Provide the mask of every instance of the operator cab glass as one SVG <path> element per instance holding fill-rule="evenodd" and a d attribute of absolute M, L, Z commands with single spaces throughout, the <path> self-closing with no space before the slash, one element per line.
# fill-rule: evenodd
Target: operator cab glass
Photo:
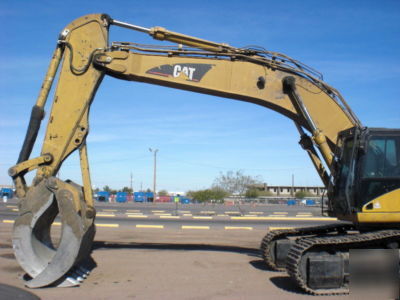
<path fill-rule="evenodd" d="M 353 128 L 339 134 L 338 145 L 336 156 L 337 162 L 335 170 L 335 180 L 331 190 L 333 197 L 332 203 L 334 210 L 339 211 L 343 214 L 348 214 L 356 211 L 360 211 L 366 203 L 393 190 L 400 188 L 400 130 L 394 130 L 366 128 L 362 129 Z"/>
<path fill-rule="evenodd" d="M 339 174 L 337 184 L 336 182 L 337 188 L 337 197 L 345 201 L 347 188 L 349 185 L 349 181 L 353 177 L 350 173 L 351 168 L 354 144 L 353 138 L 347 138 L 343 144 L 343 149 L 342 156 L 340 160 Z"/>
<path fill-rule="evenodd" d="M 377 197 L 400 187 L 400 136 L 392 135 L 370 135 L 365 144 L 365 153 L 362 157 L 362 165 L 360 175 L 361 185 L 360 194 L 363 204 Z"/>

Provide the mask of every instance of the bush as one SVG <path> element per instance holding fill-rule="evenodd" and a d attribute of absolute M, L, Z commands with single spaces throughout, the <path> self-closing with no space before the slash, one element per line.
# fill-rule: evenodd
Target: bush
<path fill-rule="evenodd" d="M 304 199 L 304 198 L 312 196 L 312 194 L 306 191 L 299 191 L 295 193 L 295 197 L 299 199 Z"/>

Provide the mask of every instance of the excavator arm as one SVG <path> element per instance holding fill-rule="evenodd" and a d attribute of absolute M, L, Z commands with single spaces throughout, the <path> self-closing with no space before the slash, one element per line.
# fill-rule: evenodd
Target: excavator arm
<path fill-rule="evenodd" d="M 97 89 L 105 75 L 124 80 L 143 82 L 254 103 L 276 111 L 293 120 L 301 136 L 301 145 L 308 153 L 324 184 L 328 185 L 338 133 L 344 130 L 360 126 L 360 123 L 339 93 L 324 82 L 318 73 L 299 62 L 284 55 L 259 48 L 237 48 L 172 32 L 160 27 L 146 28 L 114 20 L 107 15 L 95 14 L 82 17 L 71 23 L 62 31 L 37 101 L 33 108 L 28 130 L 17 164 L 8 171 L 14 180 L 19 201 L 20 215 L 14 224 L 13 243 L 17 260 L 31 278 L 25 283 L 30 287 L 40 287 L 52 284 L 64 286 L 75 285 L 85 270 L 82 265 L 89 254 L 94 234 L 95 211 L 93 202 L 87 154 L 86 138 L 89 131 L 88 116 L 91 104 Z M 149 34 L 155 39 L 173 41 L 178 46 L 152 46 L 121 42 L 108 43 L 108 32 L 111 25 L 120 26 Z M 61 68 L 40 156 L 35 158 L 29 158 L 44 115 L 44 106 L 61 62 Z M 78 148 L 80 156 L 83 187 L 69 181 L 63 181 L 55 177 L 64 160 Z M 50 227 L 57 215 L 61 217 L 61 238 L 58 245 L 53 244 L 50 237 Z M 31 185 L 27 185 L 24 178 L 25 174 L 36 169 L 36 175 Z"/>

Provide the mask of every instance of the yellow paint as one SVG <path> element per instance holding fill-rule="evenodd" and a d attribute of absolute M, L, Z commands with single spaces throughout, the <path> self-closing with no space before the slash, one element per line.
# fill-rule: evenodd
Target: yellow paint
<path fill-rule="evenodd" d="M 211 219 L 214 217 L 208 216 L 193 216 L 193 219 Z"/>
<path fill-rule="evenodd" d="M 178 219 L 181 217 L 179 216 L 172 216 L 168 215 L 170 216 L 165 215 L 161 215 L 160 218 L 167 219 Z"/>
<path fill-rule="evenodd" d="M 101 213 L 97 213 L 97 216 L 100 217 L 115 217 L 115 215 L 113 214 L 107 214 Z"/>
<path fill-rule="evenodd" d="M 184 225 L 180 228 L 185 229 L 210 229 L 210 227 L 208 226 L 186 226 Z"/>
<path fill-rule="evenodd" d="M 225 230 L 253 230 L 253 227 L 241 227 L 229 226 L 225 226 Z"/>
<path fill-rule="evenodd" d="M 233 220 L 284 220 L 286 221 L 291 220 L 295 221 L 299 220 L 310 221 L 337 221 L 337 218 L 321 217 L 281 217 L 277 216 L 279 217 L 229 217 Z"/>
<path fill-rule="evenodd" d="M 269 227 L 269 229 L 270 231 L 277 230 L 289 229 L 293 229 L 293 227 Z"/>
<path fill-rule="evenodd" d="M 369 212 L 367 213 L 357 213 L 356 217 L 358 222 L 361 223 L 399 223 L 400 221 L 400 213 L 394 212 L 396 213 L 378 213 Z"/>
<path fill-rule="evenodd" d="M 384 194 L 372 200 L 363 206 L 362 211 L 363 213 L 388 212 L 395 212 L 400 213 L 400 188 Z M 367 208 L 371 203 L 372 205 L 373 209 L 367 209 Z"/>
<path fill-rule="evenodd" d="M 102 209 L 102 211 L 109 212 L 116 212 L 119 210 L 113 209 Z"/>
<path fill-rule="evenodd" d="M 14 220 L 3 220 L 3 223 L 13 224 L 14 222 Z"/>
<path fill-rule="evenodd" d="M 361 213 L 356 213 L 356 218 L 357 222 L 362 223 L 400 223 L 400 189 L 397 189 L 382 195 L 372 200 L 363 206 Z M 372 209 L 366 209 L 372 205 Z"/>
<path fill-rule="evenodd" d="M 154 228 L 163 229 L 164 227 L 164 225 L 144 225 L 138 224 L 137 223 L 136 228 Z"/>
<path fill-rule="evenodd" d="M 130 218 L 148 218 L 148 216 L 146 215 L 126 215 Z"/>
<path fill-rule="evenodd" d="M 96 227 L 105 227 L 114 228 L 118 228 L 119 226 L 119 224 L 102 224 L 96 223 Z"/>

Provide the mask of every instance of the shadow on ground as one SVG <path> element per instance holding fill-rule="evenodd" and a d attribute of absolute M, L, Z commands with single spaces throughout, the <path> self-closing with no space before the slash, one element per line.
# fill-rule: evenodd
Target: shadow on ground
<path fill-rule="evenodd" d="M 249 262 L 250 266 L 251 265 L 255 268 L 259 270 L 266 271 L 271 271 L 266 264 L 262 259 L 258 259 L 260 260 L 254 260 Z"/>
<path fill-rule="evenodd" d="M 216 245 L 206 244 L 188 244 L 180 243 L 182 244 L 160 243 L 153 243 L 119 242 L 119 243 L 103 241 L 94 241 L 93 244 L 93 250 L 99 250 L 122 249 L 138 249 L 161 250 L 190 251 L 210 251 L 227 252 L 231 252 L 249 255 L 249 256 L 260 257 L 259 250 L 254 248 L 233 246 Z"/>
<path fill-rule="evenodd" d="M 306 294 L 303 290 L 298 287 L 288 275 L 283 275 L 281 276 L 277 276 L 270 278 L 270 280 L 275 286 L 288 292 L 299 294 Z"/>
<path fill-rule="evenodd" d="M 249 262 L 253 267 L 259 270 L 281 274 L 281 276 L 279 276 L 271 277 L 270 280 L 274 285 L 280 289 L 284 290 L 288 292 L 299 294 L 306 294 L 305 292 L 295 285 L 295 284 L 289 276 L 284 272 L 277 271 L 269 269 L 262 259 L 258 260 L 254 260 Z"/>

